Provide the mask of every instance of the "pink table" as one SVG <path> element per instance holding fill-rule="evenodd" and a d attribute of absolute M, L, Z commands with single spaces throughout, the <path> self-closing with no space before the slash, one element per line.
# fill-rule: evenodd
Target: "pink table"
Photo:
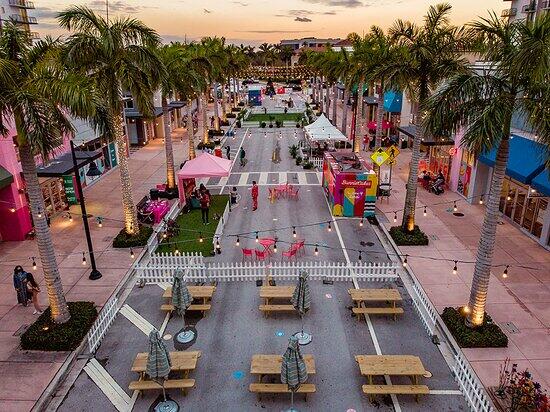
<path fill-rule="evenodd" d="M 268 238 L 260 238 L 259 240 L 259 244 L 263 246 L 265 251 L 270 255 L 273 254 L 273 251 L 269 248 L 276 243 L 275 240 L 276 239 Z"/>
<path fill-rule="evenodd" d="M 153 213 L 154 221 L 155 224 L 161 222 L 163 217 L 167 214 L 170 208 L 169 203 L 165 200 L 160 201 L 151 201 L 146 208 L 146 211 Z"/>

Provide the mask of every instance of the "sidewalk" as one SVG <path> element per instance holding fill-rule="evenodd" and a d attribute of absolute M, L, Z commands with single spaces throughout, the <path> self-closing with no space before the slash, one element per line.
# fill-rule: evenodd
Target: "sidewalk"
<path fill-rule="evenodd" d="M 487 312 L 502 328 L 509 338 L 508 348 L 464 349 L 464 353 L 485 386 L 492 386 L 498 383 L 498 368 L 507 356 L 522 369 L 528 368 L 543 387 L 550 389 L 550 253 L 528 237 L 506 220 L 502 219 L 502 224 L 498 226 L 493 264 L 524 265 L 534 269 L 510 268 L 506 280 L 501 277 L 504 267 L 493 270 L 489 288 Z M 459 194 L 448 191 L 439 196 L 429 193 L 420 187 L 418 191 L 417 207 L 427 205 L 427 216 L 423 217 L 423 209 L 417 209 L 416 222 L 430 238 L 429 246 L 401 247 L 403 254 L 461 260 L 474 262 L 485 208 L 480 205 L 469 205 Z M 408 262 L 431 300 L 440 313 L 448 306 L 465 305 L 468 301 L 473 272 L 473 264 L 458 264 L 458 275 L 452 275 L 453 262 L 445 262 L 409 257 Z M 393 171 L 392 184 L 393 189 L 389 201 L 377 202 L 378 209 L 384 212 L 388 220 L 384 223 L 387 228 L 401 223 L 402 213 L 398 212 L 398 222 L 393 224 L 394 210 L 403 209 L 411 150 L 402 150 Z M 458 210 L 465 216 L 459 217 L 453 215 L 453 200 L 457 200 Z M 518 331 L 512 331 L 503 324 L 511 321 Z M 444 201 L 451 201 L 444 205 L 430 206 Z"/>
<path fill-rule="evenodd" d="M 82 300 L 95 302 L 100 308 L 113 292 L 133 262 L 127 249 L 117 250 L 112 248 L 112 240 L 122 227 L 121 193 L 119 171 L 114 170 L 84 192 L 88 214 L 121 221 L 103 220 L 103 227 L 99 228 L 94 218 L 90 219 L 90 226 L 97 266 L 104 277 L 95 281 L 87 279 L 91 268 L 82 265 L 82 252 L 87 250 L 79 206 L 72 206 L 73 223 L 61 215 L 51 221 L 51 229 L 59 264 L 62 283 L 68 301 Z M 33 272 L 40 285 L 44 284 L 35 241 L 0 243 L 0 373 L 2 380 L 0 387 L 0 410 L 4 412 L 19 410 L 30 410 L 66 359 L 69 353 L 33 353 L 19 350 L 19 331 L 34 322 L 37 316 L 32 314 L 33 306 L 23 307 L 17 305 L 12 279 L 14 266 L 20 264 L 27 270 Z M 138 202 L 152 188 L 166 180 L 165 154 L 162 139 L 156 139 L 130 155 L 129 164 L 133 187 L 134 203 Z M 180 128 L 173 131 L 174 158 L 176 167 L 187 158 L 188 146 L 185 130 Z M 46 288 L 42 286 L 40 298 L 43 307 L 48 306 Z M 31 256 L 36 256 L 37 270 L 32 269 Z M 200 130 L 195 137 L 198 143 Z"/>

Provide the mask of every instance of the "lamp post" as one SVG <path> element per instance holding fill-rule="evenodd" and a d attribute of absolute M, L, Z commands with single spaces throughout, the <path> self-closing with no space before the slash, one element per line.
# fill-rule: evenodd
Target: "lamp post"
<path fill-rule="evenodd" d="M 101 278 L 102 274 L 97 270 L 95 260 L 92 242 L 89 228 L 88 219 L 82 187 L 80 180 L 79 171 L 75 149 L 73 141 L 71 139 L 70 143 L 73 166 L 73 171 L 75 176 L 77 188 L 77 192 L 79 197 L 79 201 L 84 227 L 92 270 L 89 276 L 89 280 L 96 280 Z"/>

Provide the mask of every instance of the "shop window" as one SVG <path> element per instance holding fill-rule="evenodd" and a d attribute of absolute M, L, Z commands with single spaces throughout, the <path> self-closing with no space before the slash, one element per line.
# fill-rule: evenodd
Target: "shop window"
<path fill-rule="evenodd" d="M 467 149 L 463 148 L 461 151 L 461 161 L 459 175 L 457 191 L 467 198 L 469 194 L 470 183 L 474 162 L 475 157 L 473 153 L 470 153 Z"/>

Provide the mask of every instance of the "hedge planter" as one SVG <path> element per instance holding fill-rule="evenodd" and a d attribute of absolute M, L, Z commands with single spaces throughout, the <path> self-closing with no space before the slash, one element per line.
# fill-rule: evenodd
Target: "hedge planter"
<path fill-rule="evenodd" d="M 399 246 L 424 246 L 429 244 L 429 240 L 426 234 L 421 231 L 418 226 L 415 226 L 413 231 L 411 232 L 404 231 L 401 226 L 395 226 L 388 230 L 395 243 Z"/>
<path fill-rule="evenodd" d="M 446 307 L 442 313 L 441 317 L 460 347 L 465 348 L 508 347 L 508 337 L 502 331 L 498 325 L 494 323 L 489 315 L 485 313 L 484 324 L 478 327 L 474 328 L 467 327 L 465 323 L 466 314 L 462 308 L 458 308 Z"/>
<path fill-rule="evenodd" d="M 145 246 L 153 232 L 153 228 L 149 226 L 139 225 L 139 235 L 131 235 L 127 234 L 125 229 L 122 229 L 120 233 L 114 238 L 113 243 L 113 248 L 124 248 Z"/>
<path fill-rule="evenodd" d="M 98 313 L 96 308 L 93 302 L 68 302 L 68 307 L 71 317 L 69 321 L 63 324 L 57 324 L 52 321 L 50 308 L 48 308 L 38 318 L 21 336 L 21 347 L 25 350 L 58 351 L 71 351 L 76 349 L 88 332 L 97 317 Z"/>

